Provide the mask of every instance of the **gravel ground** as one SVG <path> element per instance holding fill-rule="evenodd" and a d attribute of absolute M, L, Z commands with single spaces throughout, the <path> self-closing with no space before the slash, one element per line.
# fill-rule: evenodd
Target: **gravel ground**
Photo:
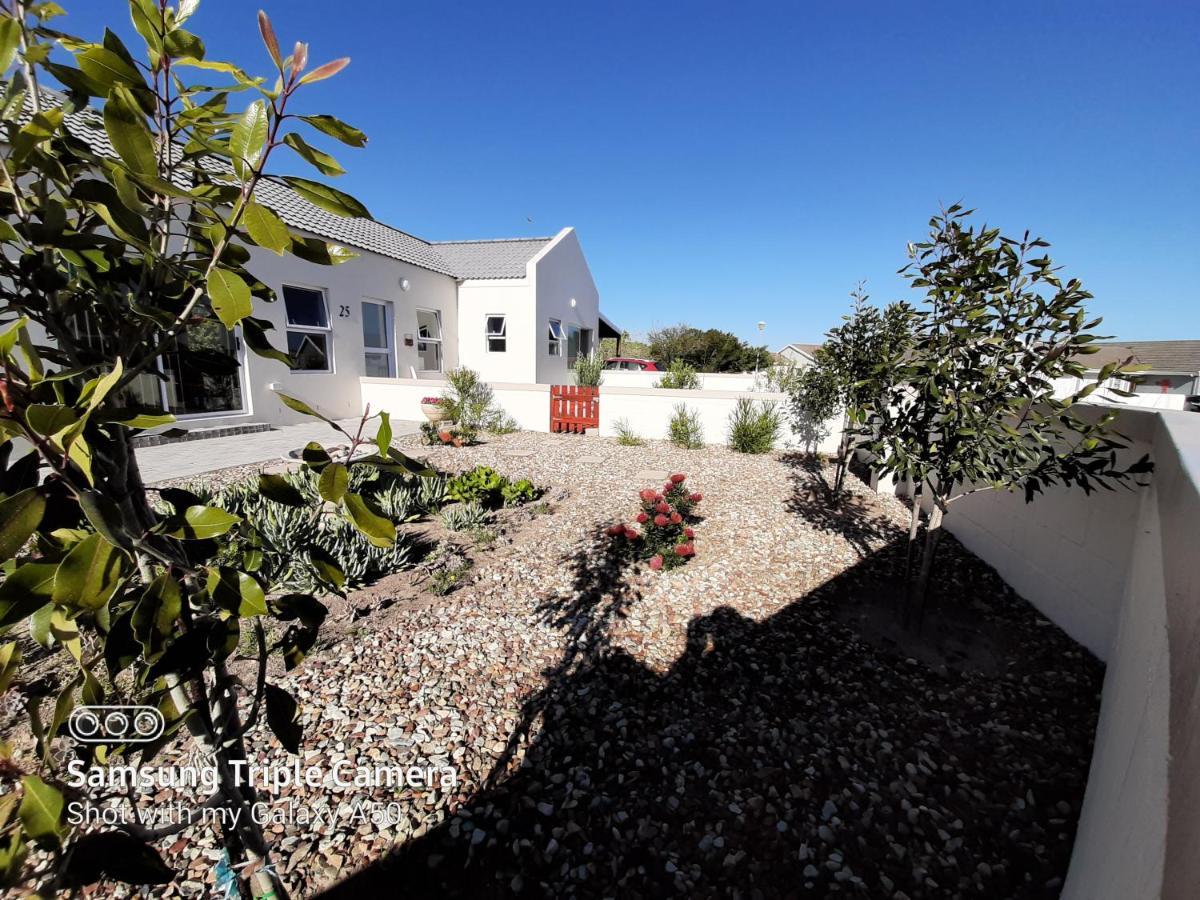
<path fill-rule="evenodd" d="M 481 559 L 467 585 L 433 604 L 394 607 L 283 680 L 304 708 L 303 764 L 455 766 L 458 783 L 440 790 L 288 787 L 272 800 L 276 812 L 298 803 L 334 820 L 270 826 L 293 896 L 687 896 L 1056 897 L 1069 859 L 1098 709 L 1102 666 L 1009 591 L 992 572 L 948 540 L 938 579 L 944 593 L 972 610 L 980 640 L 1004 652 L 993 668 L 910 652 L 877 630 L 863 638 L 845 612 L 886 581 L 908 512 L 896 499 L 872 495 L 853 477 L 851 498 L 835 512 L 809 490 L 812 471 L 788 458 L 744 456 L 719 448 L 688 452 L 660 443 L 628 448 L 600 438 L 519 433 L 466 449 L 409 447 L 444 471 L 484 464 L 555 489 L 555 506 Z M 682 471 L 702 494 L 694 560 L 668 574 L 622 568 L 599 529 L 636 511 L 636 490 L 658 483 L 638 473 Z M 188 872 L 162 895 L 203 896 L 213 877 L 215 832 L 198 827 L 162 845 L 167 862 Z M 264 763 L 288 758 L 264 727 L 251 736 L 252 752 Z M 388 821 L 371 823 L 365 799 Z"/>

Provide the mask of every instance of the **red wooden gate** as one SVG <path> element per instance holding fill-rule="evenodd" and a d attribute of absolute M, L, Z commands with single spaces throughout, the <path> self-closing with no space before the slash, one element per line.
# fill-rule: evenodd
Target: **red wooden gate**
<path fill-rule="evenodd" d="M 599 391 L 597 387 L 585 387 L 569 385 L 552 385 L 550 395 L 550 431 L 558 432 L 584 433 L 587 428 L 599 428 Z"/>

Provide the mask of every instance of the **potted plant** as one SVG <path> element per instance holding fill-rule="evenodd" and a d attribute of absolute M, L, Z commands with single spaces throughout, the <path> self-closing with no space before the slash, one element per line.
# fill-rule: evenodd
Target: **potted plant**
<path fill-rule="evenodd" d="M 436 424 L 442 421 L 448 417 L 448 412 L 444 404 L 444 398 L 436 396 L 423 397 L 420 404 L 423 413 L 430 422 Z"/>

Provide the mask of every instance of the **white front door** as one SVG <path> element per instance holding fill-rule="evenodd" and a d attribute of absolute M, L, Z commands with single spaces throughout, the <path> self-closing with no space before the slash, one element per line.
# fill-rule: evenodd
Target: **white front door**
<path fill-rule="evenodd" d="M 394 377 L 396 372 L 394 330 L 392 306 L 390 302 L 364 300 L 362 304 L 362 320 L 364 351 L 365 375 L 375 377 Z"/>

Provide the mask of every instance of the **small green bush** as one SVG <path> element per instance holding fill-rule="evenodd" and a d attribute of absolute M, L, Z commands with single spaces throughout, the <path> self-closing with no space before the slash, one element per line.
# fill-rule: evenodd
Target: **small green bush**
<path fill-rule="evenodd" d="M 619 445 L 626 446 L 640 446 L 644 445 L 643 439 L 639 437 L 627 420 L 623 419 L 619 419 L 614 422 L 614 427 L 617 433 L 616 440 Z"/>
<path fill-rule="evenodd" d="M 679 447 L 687 449 L 701 449 L 704 445 L 703 429 L 698 411 L 690 411 L 685 404 L 681 403 L 676 405 L 668 427 L 668 437 L 671 443 Z"/>
<path fill-rule="evenodd" d="M 766 402 L 757 405 L 748 398 L 741 398 L 737 402 L 729 418 L 729 447 L 738 452 L 753 454 L 762 454 L 770 452 L 779 436 L 781 421 L 774 404 Z"/>
<path fill-rule="evenodd" d="M 484 528 L 490 518 L 486 509 L 478 502 L 463 502 L 449 505 L 442 510 L 440 514 L 441 523 L 449 530 L 457 532 L 472 531 Z"/>
<path fill-rule="evenodd" d="M 501 491 L 504 506 L 514 506 L 533 501 L 541 493 L 527 478 L 516 482 L 509 482 L 502 486 Z"/>
<path fill-rule="evenodd" d="M 599 387 L 603 380 L 603 373 L 604 359 L 598 354 L 594 352 L 586 356 L 579 356 L 576 360 L 574 366 L 574 374 L 576 385 L 585 386 Z"/>
<path fill-rule="evenodd" d="M 446 495 L 450 500 L 465 503 L 476 503 L 490 507 L 498 506 L 501 499 L 501 491 L 507 480 L 493 469 L 485 466 L 478 466 L 450 480 L 447 485 Z"/>
<path fill-rule="evenodd" d="M 681 359 L 677 359 L 672 361 L 668 369 L 664 374 L 653 386 L 657 388 L 670 389 L 683 389 L 694 390 L 700 388 L 700 381 L 696 369 Z"/>

